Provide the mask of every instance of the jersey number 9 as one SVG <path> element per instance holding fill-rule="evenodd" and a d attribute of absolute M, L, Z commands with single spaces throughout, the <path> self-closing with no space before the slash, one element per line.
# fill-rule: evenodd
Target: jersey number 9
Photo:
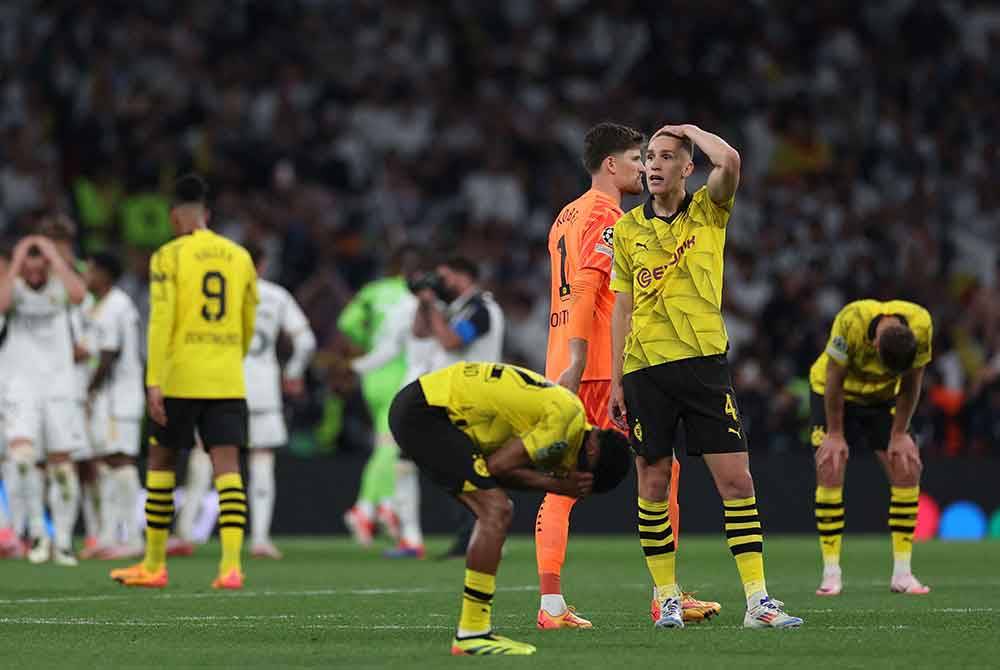
<path fill-rule="evenodd" d="M 209 271 L 204 274 L 202 284 L 202 292 L 206 301 L 201 310 L 202 317 L 207 321 L 219 321 L 224 318 L 226 311 L 226 279 L 219 271 Z"/>

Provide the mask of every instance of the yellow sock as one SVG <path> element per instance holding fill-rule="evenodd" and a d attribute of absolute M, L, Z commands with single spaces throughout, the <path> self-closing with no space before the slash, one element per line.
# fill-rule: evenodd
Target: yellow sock
<path fill-rule="evenodd" d="M 891 534 L 894 562 L 894 573 L 899 574 L 908 574 L 910 570 L 910 563 L 912 555 L 912 543 L 916 524 L 919 494 L 919 486 L 907 487 L 900 487 L 892 486 L 889 514 L 889 526 Z"/>
<path fill-rule="evenodd" d="M 146 546 L 144 564 L 145 569 L 150 572 L 156 572 L 166 565 L 166 545 L 174 514 L 173 495 L 176 477 L 174 471 L 165 471 L 149 470 L 146 479 L 147 494 L 145 506 L 146 528 Z"/>
<path fill-rule="evenodd" d="M 747 598 L 755 594 L 766 594 L 762 549 L 763 539 L 762 528 L 757 510 L 755 496 L 750 498 L 723 500 L 727 542 L 735 559 Z"/>
<path fill-rule="evenodd" d="M 640 541 L 648 568 L 659 597 L 679 597 L 680 591 L 676 581 L 676 558 L 674 537 L 669 518 L 669 501 L 653 501 L 638 497 L 638 529 Z"/>
<path fill-rule="evenodd" d="M 459 627 L 459 637 L 489 633 L 491 629 L 491 616 L 492 602 L 495 592 L 496 576 L 475 571 L 467 568 L 465 574 L 464 590 Z"/>
<path fill-rule="evenodd" d="M 226 473 L 215 478 L 215 485 L 219 494 L 219 530 L 222 553 L 220 564 L 220 575 L 241 568 L 241 553 L 247 514 L 247 501 L 240 473 Z"/>
<path fill-rule="evenodd" d="M 815 494 L 815 515 L 824 567 L 839 567 L 841 552 L 843 532 L 845 524 L 844 519 L 843 487 L 829 487 L 817 486 Z"/>

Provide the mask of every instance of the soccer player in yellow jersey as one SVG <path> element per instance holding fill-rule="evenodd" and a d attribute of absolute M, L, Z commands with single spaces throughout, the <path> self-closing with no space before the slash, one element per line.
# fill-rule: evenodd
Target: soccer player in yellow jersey
<path fill-rule="evenodd" d="M 763 538 L 749 466 L 747 443 L 737 407 L 726 356 L 728 340 L 721 313 L 724 242 L 740 174 L 740 154 L 721 138 L 691 125 L 662 127 L 647 146 L 645 167 L 650 200 L 625 214 L 615 226 L 613 269 L 610 286 L 617 295 L 612 315 L 612 369 L 609 413 L 621 425 L 630 425 L 630 441 L 637 455 L 639 537 L 654 584 L 654 608 L 658 628 L 683 628 L 680 594 L 675 572 L 675 548 L 668 512 L 671 465 L 678 425 L 683 420 L 688 454 L 703 456 L 723 500 L 726 535 L 744 587 L 747 607 L 744 627 L 798 627 L 803 621 L 784 612 L 782 603 L 769 597 L 765 584 L 762 547 Z M 713 166 L 705 186 L 690 195 L 685 183 L 693 170 L 694 146 L 703 151 Z"/>
<path fill-rule="evenodd" d="M 587 422 L 584 406 L 574 393 L 531 371 L 507 364 L 460 362 L 423 376 L 400 390 L 392 404 L 388 421 L 397 444 L 432 480 L 452 494 L 477 517 L 467 554 L 464 595 L 458 629 L 451 650 L 453 655 L 529 655 L 536 647 L 494 634 L 491 623 L 491 611 L 501 551 L 512 515 L 512 503 L 504 489 L 536 489 L 579 498 L 613 489 L 627 474 L 632 464 L 627 441 L 617 430 L 597 430 Z"/>
<path fill-rule="evenodd" d="M 192 448 L 196 429 L 211 457 L 220 504 L 219 527 L 222 555 L 217 579 L 211 585 L 218 589 L 241 589 L 244 582 L 240 558 L 247 512 L 246 494 L 240 472 L 240 451 L 246 448 L 248 412 L 245 397 L 243 362 L 253 335 L 257 296 L 255 267 L 246 249 L 207 229 L 206 186 L 200 178 L 191 174 L 178 181 L 170 219 L 178 237 L 159 248 L 150 261 L 150 311 L 146 383 L 148 410 L 153 423 L 149 446 L 147 479 L 145 560 L 137 565 L 112 571 L 110 576 L 124 585 L 161 588 L 167 585 L 166 543 L 174 512 L 173 497 L 178 450 Z"/>
<path fill-rule="evenodd" d="M 824 568 L 818 595 L 837 596 L 842 590 L 840 559 L 844 519 L 843 487 L 849 448 L 863 446 L 874 451 L 887 474 L 891 492 L 889 521 L 894 559 L 891 592 L 922 595 L 931 591 L 913 576 L 911 568 L 912 542 L 916 522 L 922 462 L 908 427 L 919 398 L 925 366 L 931 361 L 932 319 L 926 308 L 906 301 L 858 300 L 847 305 L 836 315 L 826 349 L 810 369 L 812 430 L 811 441 L 815 448 L 817 482 L 815 512 Z"/>

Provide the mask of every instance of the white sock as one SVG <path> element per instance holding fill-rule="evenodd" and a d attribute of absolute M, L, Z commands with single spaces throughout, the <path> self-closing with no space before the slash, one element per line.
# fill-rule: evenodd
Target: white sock
<path fill-rule="evenodd" d="M 459 627 L 457 630 L 456 637 L 460 639 L 470 637 L 484 635 L 490 632 L 489 629 L 474 631 L 466 629 Z"/>
<path fill-rule="evenodd" d="M 910 575 L 912 573 L 911 562 L 911 556 L 907 556 L 903 558 L 894 558 L 893 578 Z"/>
<path fill-rule="evenodd" d="M 842 571 L 839 563 L 824 563 L 823 576 L 841 576 Z"/>
<path fill-rule="evenodd" d="M 111 547 L 117 544 L 118 522 L 116 507 L 118 503 L 114 470 L 102 464 L 98 469 L 98 486 L 100 498 L 100 531 L 98 535 L 98 545 L 103 548 Z M 86 486 L 84 492 L 84 510 L 86 510 Z"/>
<path fill-rule="evenodd" d="M 679 586 L 676 584 L 662 585 L 654 588 L 654 597 L 661 601 L 670 598 L 679 599 L 682 595 Z"/>
<path fill-rule="evenodd" d="M 273 450 L 252 450 L 249 459 L 249 493 L 250 515 L 252 534 L 252 542 L 256 544 L 268 542 L 275 501 L 275 471 L 274 466 L 275 460 Z"/>
<path fill-rule="evenodd" d="M 185 487 L 185 498 L 177 517 L 176 528 L 177 535 L 186 540 L 190 541 L 193 536 L 193 530 L 201 502 L 212 486 L 212 466 L 210 456 L 200 447 L 196 447 L 190 450 Z"/>
<path fill-rule="evenodd" d="M 48 467 L 49 499 L 49 504 L 54 530 L 54 541 L 57 548 L 65 550 L 72 550 L 72 533 L 76 522 L 80 501 L 80 485 L 75 466 L 72 462 L 62 462 Z"/>
<path fill-rule="evenodd" d="M 136 523 L 136 512 L 141 488 L 138 470 L 135 464 L 129 464 L 110 471 L 115 487 L 114 505 L 116 521 L 116 528 L 120 528 L 122 540 L 126 546 L 132 547 L 142 543 L 141 532 L 141 526 Z"/>
<path fill-rule="evenodd" d="M 373 519 L 375 514 L 375 508 L 374 504 L 370 501 L 364 501 L 360 500 L 355 503 L 355 507 L 363 514 L 370 519 Z"/>
<path fill-rule="evenodd" d="M 768 597 L 767 591 L 759 591 L 753 593 L 747 597 L 747 606 L 748 610 L 752 609 L 758 605 L 759 605 L 762 600 Z"/>
<path fill-rule="evenodd" d="M 44 518 L 44 482 L 39 468 L 32 464 L 26 466 L 25 471 L 21 473 L 29 536 L 33 539 L 47 536 Z"/>
<path fill-rule="evenodd" d="M 10 524 L 15 535 L 20 537 L 26 532 L 27 512 L 24 496 L 22 479 L 18 471 L 18 465 L 9 458 L 2 463 L 2 474 L 5 485 L 5 490 L 10 518 Z"/>
<path fill-rule="evenodd" d="M 540 607 L 550 615 L 557 616 L 564 614 L 567 610 L 567 606 L 564 599 L 563 595 L 559 594 L 542 594 Z"/>
<path fill-rule="evenodd" d="M 400 522 L 401 533 L 400 538 L 403 543 L 413 547 L 423 546 L 423 539 L 420 518 L 420 500 L 419 475 L 416 465 L 411 461 L 403 459 L 398 462 L 396 470 L 397 474 L 394 508 Z"/>
<path fill-rule="evenodd" d="M 94 481 L 84 482 L 80 482 L 82 494 L 82 505 L 81 505 L 85 537 L 88 538 L 96 538 L 100 536 L 101 530 L 101 493 L 99 484 L 100 480 L 100 473 L 98 473 L 98 479 Z"/>

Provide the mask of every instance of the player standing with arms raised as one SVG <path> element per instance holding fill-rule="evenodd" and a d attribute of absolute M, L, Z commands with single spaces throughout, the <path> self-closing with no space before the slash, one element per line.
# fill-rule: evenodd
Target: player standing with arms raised
<path fill-rule="evenodd" d="M 780 603 L 767 595 L 763 566 L 762 537 L 745 438 L 727 363 L 728 338 L 721 312 L 725 233 L 740 178 L 740 155 L 721 138 L 691 125 L 663 127 L 654 135 L 647 148 L 645 165 L 650 199 L 621 218 L 615 227 L 612 289 L 617 294 L 612 317 L 612 383 L 609 411 L 617 423 L 630 426 L 630 440 L 637 455 L 639 537 L 655 587 L 656 627 L 683 628 L 681 594 L 676 578 L 674 541 L 667 510 L 674 445 L 679 421 L 683 418 L 688 454 L 703 456 L 723 500 L 727 540 L 738 567 L 747 600 L 745 627 L 796 627 L 803 621 L 784 612 Z M 704 152 L 713 165 L 706 186 L 689 195 L 685 182 L 693 171 L 694 145 Z"/>
<path fill-rule="evenodd" d="M 146 512 L 146 552 L 144 562 L 110 572 L 112 578 L 125 585 L 161 588 L 167 586 L 166 543 L 174 513 L 173 496 L 178 449 L 191 449 L 196 428 L 211 456 L 220 506 L 219 523 L 222 557 L 213 588 L 240 589 L 244 580 L 240 558 L 247 513 L 246 497 L 240 470 L 240 451 L 247 446 L 247 410 L 243 363 L 253 335 L 257 296 L 256 271 L 245 248 L 208 230 L 209 211 L 206 205 L 206 186 L 198 176 L 188 175 L 178 181 L 170 219 L 178 238 L 160 247 L 150 260 L 150 312 L 146 382 L 148 410 L 153 424 L 149 447 Z"/>
<path fill-rule="evenodd" d="M 0 313 L 7 313 L 7 337 L 5 359 L 9 373 L 5 417 L 8 457 L 13 463 L 7 484 L 15 518 L 26 515 L 32 542 L 29 560 L 38 563 L 51 559 L 59 565 L 72 566 L 78 564 L 72 549 L 72 532 L 76 521 L 80 497 L 79 481 L 70 456 L 86 446 L 85 424 L 74 365 L 74 341 L 70 321 L 72 307 L 82 303 L 86 295 L 86 288 L 82 279 L 63 258 L 53 242 L 45 236 L 33 235 L 22 239 L 15 248 L 11 265 L 6 275 L 0 278 Z M 36 463 L 45 459 L 54 534 L 54 548 L 45 532 L 43 510 L 43 483 Z"/>

